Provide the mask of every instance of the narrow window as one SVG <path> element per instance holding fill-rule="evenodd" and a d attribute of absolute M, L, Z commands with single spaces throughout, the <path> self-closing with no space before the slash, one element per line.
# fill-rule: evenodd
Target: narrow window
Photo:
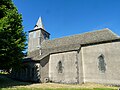
<path fill-rule="evenodd" d="M 98 66 L 99 70 L 103 73 L 105 73 L 106 69 L 106 64 L 104 59 L 104 55 L 102 54 L 98 57 L 99 63 L 98 61 Z"/>
<path fill-rule="evenodd" d="M 44 38 L 45 40 L 49 39 L 49 35 L 46 33 L 44 33 Z"/>
<path fill-rule="evenodd" d="M 46 33 L 44 33 L 44 39 L 48 38 L 47 37 Z"/>
<path fill-rule="evenodd" d="M 58 63 L 58 73 L 62 73 L 63 72 L 63 68 L 62 63 L 60 60 Z"/>

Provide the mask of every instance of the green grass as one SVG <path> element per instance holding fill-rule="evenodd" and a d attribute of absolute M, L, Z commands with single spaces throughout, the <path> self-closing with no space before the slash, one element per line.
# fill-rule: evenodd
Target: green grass
<path fill-rule="evenodd" d="M 78 89 L 74 88 L 59 88 L 55 89 L 51 88 L 0 88 L 0 90 L 117 90 L 117 89 L 103 88 L 96 88 L 90 89 L 88 88 L 89 89 L 85 88 L 76 88 Z"/>
<path fill-rule="evenodd" d="M 1 90 L 1 88 L 6 88 L 15 86 L 24 85 L 29 85 L 31 83 L 23 82 L 22 82 L 14 80 L 11 79 L 6 77 L 6 75 L 0 74 L 0 89 Z"/>
<path fill-rule="evenodd" d="M 11 78 L 7 78 L 5 75 L 1 75 L 0 73 L 0 90 L 118 90 L 118 87 L 111 87 L 99 85 L 93 84 L 78 85 L 73 85 L 59 84 L 48 83 L 46 84 L 33 84 L 26 82 L 22 82 L 10 79 Z"/>
<path fill-rule="evenodd" d="M 0 74 L 8 74 L 8 72 L 0 72 Z"/>

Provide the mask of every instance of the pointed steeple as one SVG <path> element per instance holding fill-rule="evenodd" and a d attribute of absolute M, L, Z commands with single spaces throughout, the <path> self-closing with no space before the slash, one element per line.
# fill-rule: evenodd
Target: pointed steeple
<path fill-rule="evenodd" d="M 40 28 L 44 29 L 43 23 L 42 22 L 42 18 L 40 16 L 35 26 L 34 25 L 34 29 L 36 29 Z"/>
<path fill-rule="evenodd" d="M 46 40 L 48 40 L 50 37 L 50 33 L 49 33 L 45 30 L 43 26 L 41 17 L 40 16 L 36 24 L 37 25 L 35 25 L 33 30 L 29 31 L 29 36 L 28 49 L 28 53 L 33 52 L 31 51 L 39 50 L 41 46 L 43 41 Z M 34 42 L 33 43 L 33 41 L 34 41 Z"/>

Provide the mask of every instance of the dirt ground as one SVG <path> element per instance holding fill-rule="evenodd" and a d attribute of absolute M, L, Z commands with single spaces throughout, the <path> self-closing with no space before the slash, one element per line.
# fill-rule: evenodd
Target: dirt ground
<path fill-rule="evenodd" d="M 49 83 L 43 83 L 41 84 L 34 84 L 23 86 L 17 86 L 15 87 L 20 87 L 31 88 L 35 88 L 33 87 L 38 88 L 92 88 L 90 89 L 95 88 L 111 88 L 116 89 L 119 87 L 113 87 L 106 85 L 97 84 L 93 83 L 79 84 L 75 85 L 71 84 L 63 84 Z"/>
<path fill-rule="evenodd" d="M 90 89 L 97 88 L 108 88 L 117 89 L 120 87 L 116 87 L 105 85 L 92 83 L 78 84 L 64 84 L 50 83 L 40 83 L 34 84 L 27 82 L 22 82 L 14 80 L 10 78 L 7 78 L 6 75 L 0 75 L 0 87 L 6 88 L 9 87 L 14 87 L 19 88 L 19 87 L 23 88 L 21 87 L 26 88 L 44 88 L 42 89 L 48 88 L 52 89 L 52 88 L 56 89 L 54 88 L 90 88 L 88 89 L 92 88 Z"/>

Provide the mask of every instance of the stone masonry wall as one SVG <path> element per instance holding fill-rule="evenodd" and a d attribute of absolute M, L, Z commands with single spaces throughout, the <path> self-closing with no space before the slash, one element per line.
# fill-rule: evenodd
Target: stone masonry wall
<path fill-rule="evenodd" d="M 109 43 L 94 45 L 83 47 L 82 48 L 82 53 L 83 69 L 84 75 L 83 73 L 84 82 L 94 82 L 98 83 L 115 84 L 120 84 L 120 68 L 119 70 L 120 64 L 120 42 L 111 42 L 113 43 Z"/>
<path fill-rule="evenodd" d="M 70 51 L 72 52 L 67 52 L 52 54 L 50 55 L 49 66 L 49 75 L 50 81 L 54 82 L 63 83 L 78 83 L 78 71 L 77 73 L 78 67 L 78 62 L 77 57 L 78 59 L 77 55 L 77 51 Z"/>
<path fill-rule="evenodd" d="M 41 60 L 40 61 L 40 67 L 41 65 L 40 72 L 40 78 L 41 82 L 45 82 L 44 83 L 49 81 L 49 56 L 46 57 Z"/>
<path fill-rule="evenodd" d="M 36 31 L 30 32 L 29 35 L 28 48 L 28 52 L 31 52 L 38 49 L 40 45 L 40 32 L 42 31 L 38 30 Z"/>

